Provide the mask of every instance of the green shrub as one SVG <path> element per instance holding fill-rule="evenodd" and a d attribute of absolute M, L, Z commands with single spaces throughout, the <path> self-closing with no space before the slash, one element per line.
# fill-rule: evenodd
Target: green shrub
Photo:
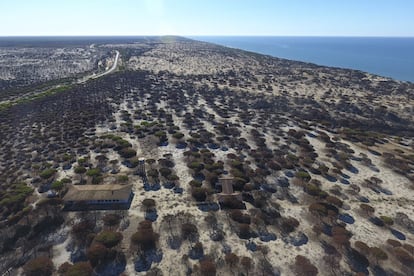
<path fill-rule="evenodd" d="M 219 170 L 223 170 L 223 163 L 216 162 L 211 164 L 206 164 L 205 167 L 205 169 L 211 172 L 214 171 Z"/>
<path fill-rule="evenodd" d="M 230 174 L 234 176 L 235 177 L 245 179 L 247 179 L 246 175 L 241 171 L 237 169 L 231 169 L 230 172 Z"/>
<path fill-rule="evenodd" d="M 174 136 L 172 137 L 176 139 L 180 139 L 184 137 L 184 134 L 179 132 L 174 133 L 172 136 Z"/>
<path fill-rule="evenodd" d="M 68 178 L 65 178 L 61 179 L 61 181 L 64 185 L 65 184 L 71 183 L 71 180 Z"/>
<path fill-rule="evenodd" d="M 293 162 L 295 162 L 299 161 L 299 157 L 295 156 L 297 155 L 292 154 L 288 154 L 286 157 L 287 159 Z"/>
<path fill-rule="evenodd" d="M 77 174 L 82 174 L 86 172 L 86 168 L 82 166 L 79 166 L 74 168 L 74 172 Z"/>
<path fill-rule="evenodd" d="M 32 194 L 34 190 L 26 185 L 24 182 L 23 182 L 15 184 L 11 185 L 11 186 L 8 191 L 1 195 L 0 200 L 0 206 L 7 206 L 9 207 L 14 206 L 18 206 L 17 210 L 18 209 L 22 209 L 23 208 L 23 204 L 26 198 Z"/>
<path fill-rule="evenodd" d="M 92 168 L 94 169 L 89 169 L 86 173 L 87 176 L 92 177 L 96 177 L 100 175 L 101 173 L 100 169 L 98 168 Z"/>
<path fill-rule="evenodd" d="M 195 180 L 191 180 L 189 183 L 190 186 L 195 187 L 200 187 L 202 186 L 202 182 Z"/>
<path fill-rule="evenodd" d="M 380 218 L 385 224 L 389 225 L 393 225 L 394 223 L 393 219 L 391 217 L 385 216 L 380 216 Z"/>
<path fill-rule="evenodd" d="M 120 156 L 124 158 L 131 158 L 135 156 L 136 156 L 136 151 L 131 148 L 124 148 L 119 151 Z"/>
<path fill-rule="evenodd" d="M 241 171 L 243 171 L 243 163 L 237 160 L 233 160 L 230 165 L 234 168 L 236 168 Z"/>
<path fill-rule="evenodd" d="M 103 179 L 104 178 L 100 175 L 96 176 L 93 176 L 91 182 L 92 184 L 96 185 L 102 183 Z"/>
<path fill-rule="evenodd" d="M 204 168 L 204 164 L 203 163 L 194 161 L 195 162 L 192 162 L 189 164 L 188 165 L 189 168 L 194 170 L 195 171 L 200 171 Z"/>
<path fill-rule="evenodd" d="M 158 137 L 165 137 L 166 136 L 166 132 L 162 131 L 157 131 L 157 133 L 156 131 L 154 135 Z"/>
<path fill-rule="evenodd" d="M 56 181 L 52 183 L 51 188 L 58 191 L 62 189 L 64 185 L 65 184 L 61 181 Z"/>
<path fill-rule="evenodd" d="M 87 160 L 86 158 L 79 158 L 77 162 L 78 162 L 79 165 L 83 165 L 86 164 Z"/>
<path fill-rule="evenodd" d="M 121 233 L 117 232 L 109 231 L 102 231 L 102 232 L 98 234 L 95 238 L 95 241 L 98 242 L 102 243 L 104 245 L 108 248 L 114 247 L 116 245 L 121 241 L 123 237 Z"/>
<path fill-rule="evenodd" d="M 378 247 L 371 247 L 370 249 L 370 253 L 378 260 L 376 261 L 383 260 L 381 261 L 386 260 L 388 259 L 388 257 L 387 253 L 383 251 L 383 250 Z"/>
<path fill-rule="evenodd" d="M 324 191 L 323 191 L 318 187 L 316 185 L 310 184 L 306 184 L 304 188 L 305 192 L 312 196 L 316 196 L 322 198 L 328 197 L 327 196 L 328 194 Z"/>
<path fill-rule="evenodd" d="M 307 181 L 309 181 L 311 178 L 311 176 L 309 175 L 310 174 L 304 171 L 299 171 L 297 172 L 296 172 L 295 176 L 300 179 Z"/>
<path fill-rule="evenodd" d="M 128 181 L 129 179 L 130 178 L 126 175 L 120 175 L 117 177 L 117 181 L 121 183 L 124 183 Z"/>
<path fill-rule="evenodd" d="M 123 149 L 124 148 L 128 148 L 132 146 L 133 145 L 126 140 L 122 139 L 121 139 L 116 141 L 117 145 L 117 148 Z"/>
<path fill-rule="evenodd" d="M 52 168 L 49 168 L 44 170 L 40 173 L 40 177 L 44 179 L 48 179 L 54 175 L 57 171 L 56 170 Z"/>

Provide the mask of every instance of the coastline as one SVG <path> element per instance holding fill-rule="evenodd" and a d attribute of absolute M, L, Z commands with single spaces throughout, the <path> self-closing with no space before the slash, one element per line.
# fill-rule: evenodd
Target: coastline
<path fill-rule="evenodd" d="M 410 37 L 344 37 L 294 36 L 290 37 L 284 36 L 188 36 L 189 38 L 205 42 L 217 44 L 222 46 L 245 50 L 280 58 L 309 63 L 313 63 L 322 66 L 334 67 L 344 69 L 358 70 L 386 78 L 414 83 L 414 75 L 412 75 L 414 68 L 414 55 L 411 50 L 414 45 L 414 38 Z"/>

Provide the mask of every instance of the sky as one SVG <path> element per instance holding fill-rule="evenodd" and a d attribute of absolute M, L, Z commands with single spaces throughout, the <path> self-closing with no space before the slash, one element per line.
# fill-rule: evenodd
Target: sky
<path fill-rule="evenodd" d="M 172 35 L 195 36 L 217 35 L 300 36 L 414 36 L 414 1 L 410 0 L 0 0 L 0 36 L 59 36 L 76 35 Z"/>

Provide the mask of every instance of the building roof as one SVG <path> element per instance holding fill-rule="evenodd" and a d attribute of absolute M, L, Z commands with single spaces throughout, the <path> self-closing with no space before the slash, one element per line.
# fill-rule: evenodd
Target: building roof
<path fill-rule="evenodd" d="M 132 185 L 105 184 L 101 185 L 71 185 L 68 192 L 66 194 L 63 199 L 65 201 L 86 201 L 109 200 L 128 200 L 130 196 L 132 189 Z"/>
<path fill-rule="evenodd" d="M 221 183 L 222 187 L 222 193 L 225 194 L 229 194 L 229 195 L 234 193 L 233 188 L 233 182 L 234 178 L 230 177 L 221 177 L 223 178 L 219 178 L 219 182 Z"/>
<path fill-rule="evenodd" d="M 233 180 L 234 180 L 234 177 L 226 176 L 222 176 L 224 177 L 220 177 L 219 180 L 225 181 L 228 180 L 226 181 Z"/>

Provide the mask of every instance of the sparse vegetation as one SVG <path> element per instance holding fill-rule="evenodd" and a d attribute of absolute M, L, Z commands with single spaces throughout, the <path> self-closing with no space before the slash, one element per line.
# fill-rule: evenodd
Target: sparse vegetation
<path fill-rule="evenodd" d="M 414 249 L 410 243 L 414 229 L 412 214 L 413 149 L 412 96 L 414 88 L 411 84 L 378 79 L 360 72 L 281 60 L 236 50 L 174 38 L 174 43 L 166 43 L 154 37 L 141 42 L 122 45 L 122 71 L 76 85 L 77 77 L 68 80 L 58 89 L 59 81 L 27 87 L 22 81 L 16 89 L 10 89 L 0 79 L 0 156 L 0 231 L 0 269 L 14 269 L 18 263 L 27 275 L 50 275 L 56 272 L 48 259 L 39 256 L 55 253 L 65 238 L 71 263 L 61 265 L 56 273 L 62 275 L 122 275 L 127 263 L 138 272 L 153 275 L 169 274 L 220 275 L 234 274 L 261 275 L 295 274 L 302 275 L 360 273 L 411 275 Z M 69 185 L 96 184 L 133 186 L 134 198 L 129 211 L 119 210 L 94 211 L 94 204 L 74 213 L 62 212 Z M 231 177 L 233 195 L 224 194 L 221 177 Z M 118 43 L 95 45 L 97 57 L 111 48 L 118 48 Z M 377 230 L 386 243 L 371 242 Z M 294 246 L 303 255 L 290 255 Z M 90 44 L 75 49 L 87 51 Z M 108 201 L 93 202 L 107 206 Z M 164 260 L 178 260 L 173 265 Z M 136 217 L 147 219 L 138 223 Z M 270 242 L 277 239 L 276 247 Z M 405 210 L 394 215 L 395 210 Z"/>

